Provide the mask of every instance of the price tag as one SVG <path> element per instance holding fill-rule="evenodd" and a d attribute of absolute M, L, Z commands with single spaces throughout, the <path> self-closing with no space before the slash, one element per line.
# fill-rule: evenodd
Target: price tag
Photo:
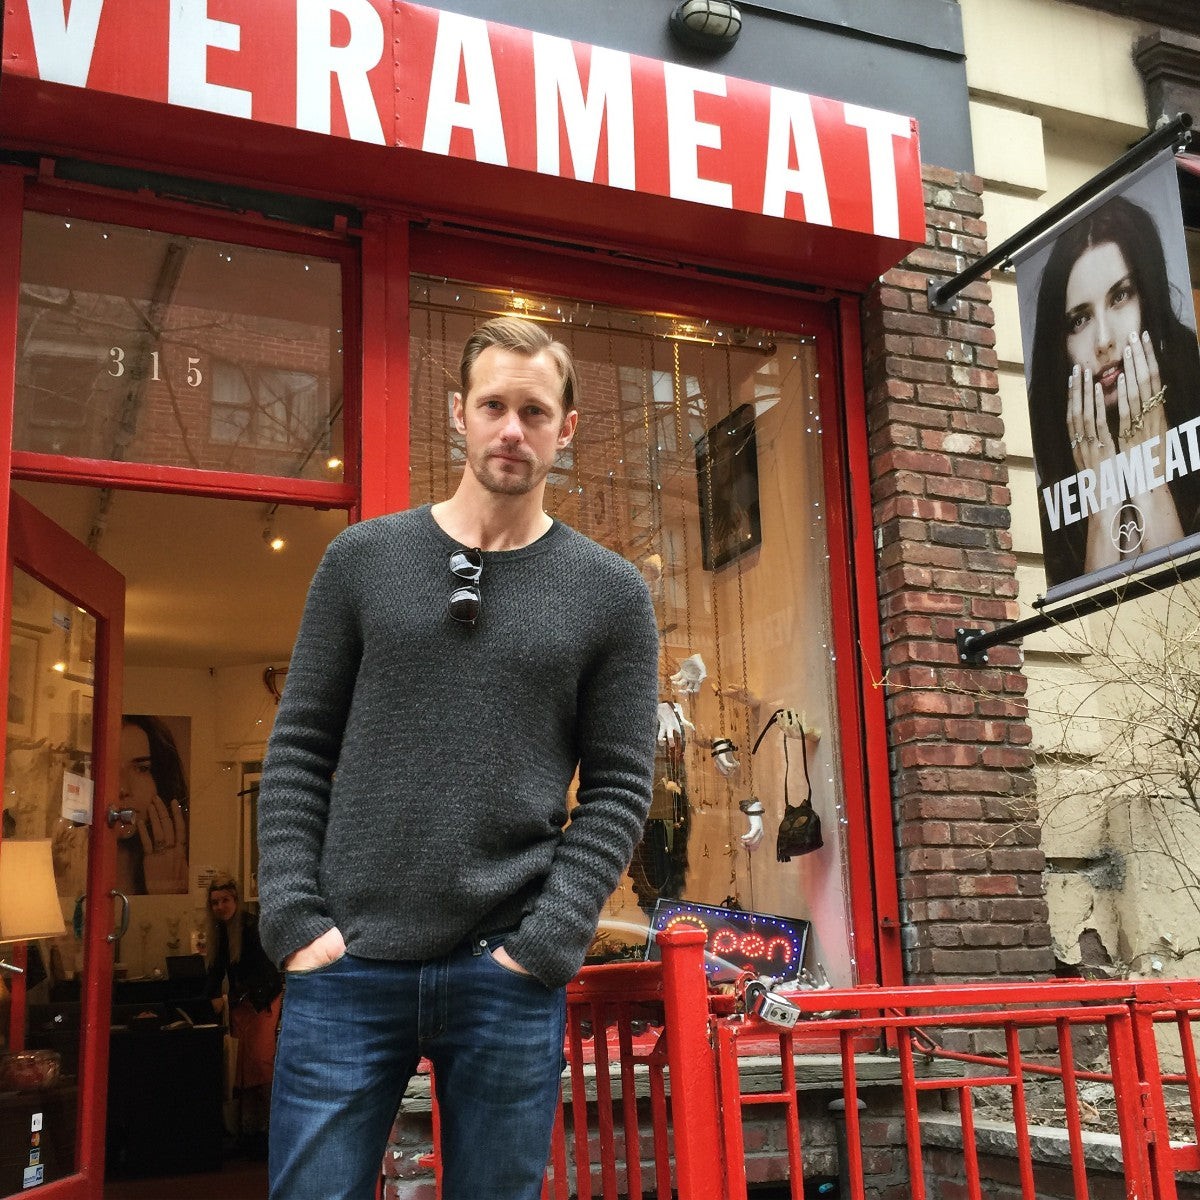
<path fill-rule="evenodd" d="M 93 817 L 93 796 L 94 786 L 92 780 L 84 776 L 70 772 L 64 772 L 63 778 L 61 811 L 63 818 L 79 824 L 91 825 Z"/>

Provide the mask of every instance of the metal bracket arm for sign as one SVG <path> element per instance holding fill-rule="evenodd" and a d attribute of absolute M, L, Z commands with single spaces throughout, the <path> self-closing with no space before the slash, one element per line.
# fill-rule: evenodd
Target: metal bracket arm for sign
<path fill-rule="evenodd" d="M 956 297 L 961 291 L 994 267 L 1011 265 L 1011 255 L 1032 241 L 1072 212 L 1167 146 L 1173 146 L 1177 154 L 1191 142 L 1192 116 L 1181 112 L 1175 119 L 1148 134 L 1132 146 L 1126 153 L 1069 195 L 960 273 L 947 280 L 930 280 L 928 287 L 928 306 L 932 311 L 953 312 L 957 305 Z"/>
<path fill-rule="evenodd" d="M 1153 594 L 1169 586 L 1187 581 L 1200 576 L 1200 555 L 1182 563 L 1174 563 L 1152 574 L 1124 581 L 1103 591 L 1061 605 L 1028 618 L 989 630 L 970 627 L 956 628 L 956 644 L 960 662 L 970 665 L 982 665 L 988 663 L 987 650 L 996 645 L 1015 643 L 1030 634 L 1041 632 L 1070 620 L 1076 620 L 1114 606 L 1126 600 Z"/>

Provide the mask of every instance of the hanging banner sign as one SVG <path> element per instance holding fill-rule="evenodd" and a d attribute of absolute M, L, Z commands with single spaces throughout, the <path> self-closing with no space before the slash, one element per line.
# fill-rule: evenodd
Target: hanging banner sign
<path fill-rule="evenodd" d="M 1200 549 L 1200 359 L 1175 164 L 1169 149 L 1098 196 L 1016 256 L 1017 279 L 1048 600 L 1059 599 Z"/>
<path fill-rule="evenodd" d="M 920 243 L 926 238 L 917 125 L 911 118 L 407 3 L 384 0 L 261 0 L 237 6 L 204 0 L 151 4 L 139 0 L 9 0 L 4 26 L 4 73 L 304 130 L 816 225 Z"/>

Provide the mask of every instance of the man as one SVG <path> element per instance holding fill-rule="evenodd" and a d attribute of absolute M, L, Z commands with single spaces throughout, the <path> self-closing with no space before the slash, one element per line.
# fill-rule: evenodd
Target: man
<path fill-rule="evenodd" d="M 269 1136 L 271 1196 L 280 1200 L 369 1200 L 401 1095 L 422 1054 L 433 1061 L 440 1108 L 445 1200 L 533 1200 L 539 1195 L 558 1095 L 565 1016 L 564 986 L 581 965 L 604 904 L 631 858 L 651 801 L 657 681 L 657 627 L 646 586 L 631 564 L 549 517 L 543 509 L 546 475 L 576 430 L 576 376 L 568 351 L 534 322 L 499 317 L 477 329 L 464 348 L 452 418 L 466 441 L 466 467 L 459 487 L 446 502 L 353 525 L 331 543 L 314 578 L 270 743 L 260 793 L 260 892 L 262 943 L 288 973 Z M 578 803 L 568 823 L 566 795 L 578 764 Z"/>

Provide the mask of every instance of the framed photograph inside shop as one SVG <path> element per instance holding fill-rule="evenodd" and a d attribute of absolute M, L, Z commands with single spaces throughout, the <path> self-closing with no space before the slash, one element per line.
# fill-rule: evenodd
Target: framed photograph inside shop
<path fill-rule="evenodd" d="M 706 570 L 714 570 L 760 545 L 761 536 L 755 415 L 753 406 L 745 403 L 710 428 L 696 446 L 696 465 L 699 496 L 703 565 Z"/>
<path fill-rule="evenodd" d="M 11 598 L 11 618 L 14 625 L 40 632 L 51 632 L 54 607 L 54 595 L 51 590 L 23 570 L 15 568 L 12 573 Z"/>
<path fill-rule="evenodd" d="M 89 684 L 93 682 L 96 636 L 96 619 L 86 612 L 74 611 L 71 616 L 66 677 L 70 680 Z"/>
<path fill-rule="evenodd" d="M 90 690 L 80 688 L 71 692 L 68 704 L 68 733 L 69 749 L 81 754 L 88 754 L 92 753 L 93 729 L 93 696 Z"/>
<path fill-rule="evenodd" d="M 38 666 L 41 639 L 35 634 L 13 628 L 10 641 L 9 684 L 7 715 L 7 731 L 9 736 L 20 738 L 33 738 L 35 730 L 35 707 L 37 698 Z"/>

